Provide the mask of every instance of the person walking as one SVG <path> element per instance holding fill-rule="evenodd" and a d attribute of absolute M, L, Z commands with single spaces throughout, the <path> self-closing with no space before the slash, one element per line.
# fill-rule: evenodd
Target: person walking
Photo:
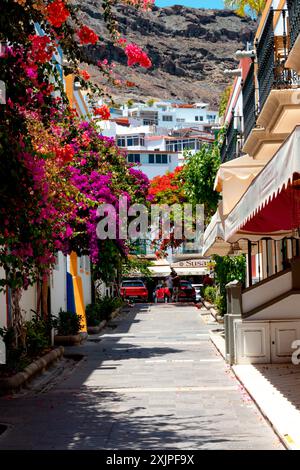
<path fill-rule="evenodd" d="M 173 300 L 176 302 L 178 302 L 178 298 L 180 285 L 180 278 L 176 272 L 174 270 L 173 277 Z"/>
<path fill-rule="evenodd" d="M 167 277 L 166 284 L 167 282 L 167 287 L 170 293 L 170 299 L 172 299 L 173 295 L 173 279 L 172 275 L 170 275 Z"/>

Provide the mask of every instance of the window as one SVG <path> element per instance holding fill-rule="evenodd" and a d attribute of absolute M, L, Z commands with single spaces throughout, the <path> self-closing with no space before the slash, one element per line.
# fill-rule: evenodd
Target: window
<path fill-rule="evenodd" d="M 128 162 L 131 163 L 140 163 L 140 154 L 128 154 L 127 159 Z"/>
<path fill-rule="evenodd" d="M 154 155 L 149 155 L 149 164 L 168 164 L 168 155 L 162 154 L 158 154 Z"/>
<path fill-rule="evenodd" d="M 133 138 L 131 137 L 127 137 L 127 147 L 133 146 L 134 145 L 133 142 Z"/>
<path fill-rule="evenodd" d="M 179 122 L 185 122 L 185 119 L 177 118 L 176 121 Z"/>
<path fill-rule="evenodd" d="M 137 137 L 133 137 L 133 144 L 134 146 L 138 146 L 139 144 L 139 138 Z"/>
<path fill-rule="evenodd" d="M 162 118 L 163 121 L 172 122 L 173 120 L 173 116 L 167 115 L 163 115 Z"/>
<path fill-rule="evenodd" d="M 124 147 L 126 146 L 126 142 L 124 137 L 121 138 L 121 137 L 117 139 L 117 145 L 120 147 Z"/>
<path fill-rule="evenodd" d="M 199 121 L 199 116 L 195 116 L 195 121 Z"/>
<path fill-rule="evenodd" d="M 123 281 L 122 283 L 122 287 L 145 287 L 144 283 L 141 281 Z"/>

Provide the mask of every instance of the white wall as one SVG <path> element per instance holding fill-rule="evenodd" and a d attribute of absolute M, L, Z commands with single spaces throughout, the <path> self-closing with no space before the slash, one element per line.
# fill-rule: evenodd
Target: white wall
<path fill-rule="evenodd" d="M 80 265 L 83 267 L 83 271 L 79 273 L 82 279 L 83 288 L 85 306 L 91 303 L 92 299 L 91 298 L 91 272 L 90 261 L 88 256 L 85 256 L 81 258 L 83 258 L 83 263 Z"/>
<path fill-rule="evenodd" d="M 147 135 L 145 138 L 145 148 L 148 150 L 153 150 L 158 149 L 161 151 L 165 151 L 166 149 L 166 143 L 164 137 L 158 136 L 160 137 L 154 140 L 147 139 Z"/>
<path fill-rule="evenodd" d="M 38 286 L 34 285 L 29 287 L 28 289 L 23 291 L 20 302 L 20 307 L 23 312 L 24 313 L 23 318 L 27 321 L 31 320 L 34 314 L 31 310 L 32 310 L 36 311 L 37 307 L 37 287 Z"/>
<path fill-rule="evenodd" d="M 63 255 L 63 253 L 59 252 L 57 258 L 57 263 L 50 278 L 50 284 L 51 306 L 51 315 L 57 315 L 61 308 L 64 312 L 67 308 L 67 272 L 67 257 Z"/>
<path fill-rule="evenodd" d="M 249 317 L 248 322 L 260 320 L 281 320 L 296 319 L 300 319 L 300 294 L 293 294 L 283 299 L 275 304 L 268 307 Z M 300 341 L 300 335 L 299 338 Z"/>
<path fill-rule="evenodd" d="M 242 302 L 243 312 L 246 313 L 284 293 L 289 291 L 292 287 L 292 274 L 293 273 L 289 272 L 276 278 L 247 291 L 242 294 Z"/>

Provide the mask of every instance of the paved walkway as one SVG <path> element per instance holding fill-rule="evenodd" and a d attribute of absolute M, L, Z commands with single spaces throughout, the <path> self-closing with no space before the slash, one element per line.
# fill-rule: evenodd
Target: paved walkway
<path fill-rule="evenodd" d="M 106 328 L 102 335 L 94 337 L 84 345 L 72 351 L 80 352 L 86 355 L 71 374 L 64 374 L 51 390 L 14 398 L 0 398 L 0 423 L 8 424 L 11 428 L 0 437 L 0 449 L 228 449 L 282 449 L 277 438 L 238 383 L 210 342 L 208 331 L 210 327 L 203 322 L 199 311 L 193 306 L 162 305 L 138 306 L 114 320 L 111 328 Z"/>

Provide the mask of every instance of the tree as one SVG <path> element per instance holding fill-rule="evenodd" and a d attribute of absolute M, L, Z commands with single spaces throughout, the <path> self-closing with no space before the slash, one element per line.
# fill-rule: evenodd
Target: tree
<path fill-rule="evenodd" d="M 227 7 L 235 9 L 236 13 L 241 16 L 246 16 L 249 11 L 252 15 L 257 16 L 261 15 L 266 5 L 266 0 L 225 0 L 224 2 L 226 7 Z"/>
<path fill-rule="evenodd" d="M 183 170 L 184 186 L 184 190 L 188 201 L 194 205 L 199 204 L 203 204 L 204 208 L 205 222 L 207 223 L 216 210 L 218 202 L 220 197 L 218 192 L 214 191 L 214 181 L 221 162 L 220 157 L 220 145 L 217 140 L 213 145 L 203 145 L 199 151 L 194 154 L 194 155 L 188 152 L 185 157 L 187 162 Z"/>
<path fill-rule="evenodd" d="M 0 280 L 0 288 L 6 288 L 7 284 L 12 290 L 12 322 L 15 329 L 16 345 L 23 344 L 22 314 L 19 304 L 21 290 L 48 276 L 55 263 L 55 254 L 61 249 L 66 255 L 71 248 L 80 253 L 90 255 L 93 262 L 97 262 L 106 247 L 106 266 L 114 256 L 114 249 L 126 254 L 126 248 L 119 243 L 99 247 L 95 230 L 97 204 L 107 202 L 117 204 L 117 199 L 121 192 L 134 202 L 144 198 L 142 192 L 147 190 L 147 183 L 129 167 L 124 157 L 111 139 L 102 139 L 98 129 L 88 122 L 80 122 L 74 109 L 70 109 L 61 77 L 73 74 L 97 101 L 106 92 L 93 84 L 87 71 L 82 69 L 80 64 L 87 63 L 96 66 L 100 74 L 111 84 L 115 82 L 110 63 L 89 59 L 88 49 L 101 39 L 92 29 L 81 23 L 82 16 L 73 2 L 66 0 L 3 0 L 0 21 L 0 37 L 1 45 L 0 76 L 6 86 L 6 106 L 0 106 L 0 266 L 4 268 L 7 277 Z M 113 45 L 123 49 L 129 66 L 139 65 L 145 68 L 151 67 L 151 61 L 137 45 L 127 42 L 118 32 L 112 9 L 116 1 L 108 0 L 103 2 L 101 11 Z M 124 0 L 120 3 L 147 8 L 152 4 L 153 0 Z M 104 105 L 93 112 L 104 118 L 108 117 L 108 108 Z"/>
<path fill-rule="evenodd" d="M 231 86 L 229 86 L 225 88 L 220 98 L 219 111 L 219 115 L 220 117 L 224 116 L 228 103 L 230 97 L 231 91 Z"/>
<path fill-rule="evenodd" d="M 246 276 L 246 260 L 245 255 L 233 256 L 235 257 L 214 255 L 213 255 L 215 279 L 216 283 L 219 287 L 220 294 L 217 298 L 217 304 L 220 311 L 224 316 L 227 310 L 226 285 L 230 282 L 236 280 L 244 284 Z"/>

